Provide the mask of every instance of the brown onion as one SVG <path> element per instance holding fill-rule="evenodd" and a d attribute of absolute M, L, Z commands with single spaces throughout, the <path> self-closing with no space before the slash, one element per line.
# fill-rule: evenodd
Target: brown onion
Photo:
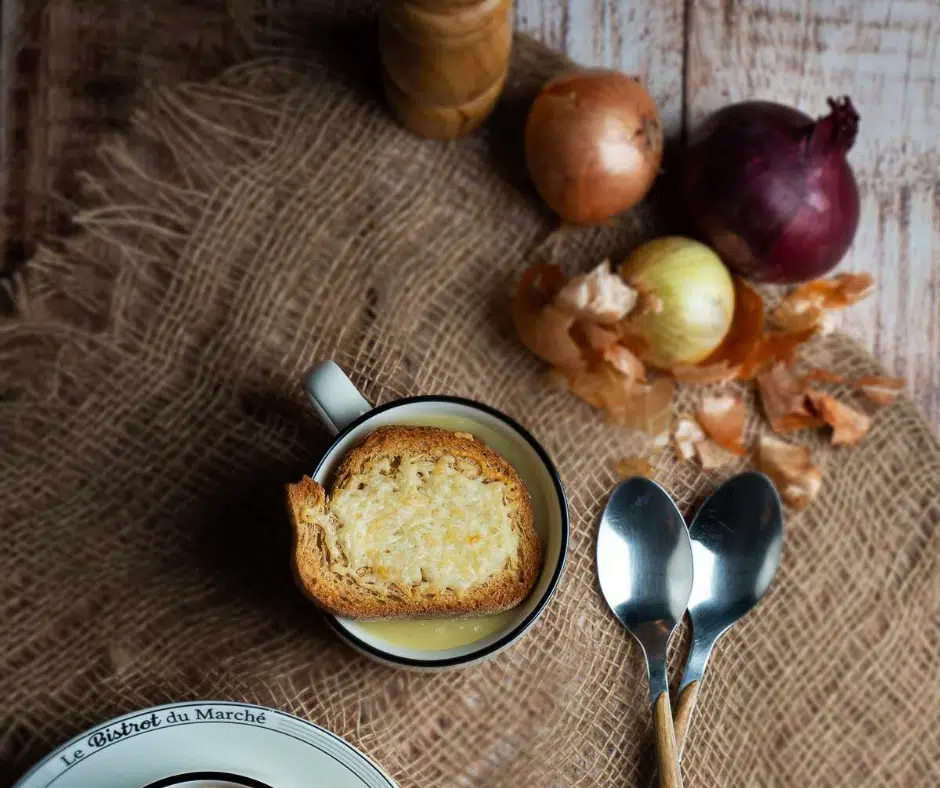
<path fill-rule="evenodd" d="M 534 101 L 529 113 L 525 131 L 525 150 L 528 169 L 538 192 L 548 205 L 566 221 L 577 224 L 596 224 L 637 204 L 648 192 L 659 171 L 663 153 L 663 128 L 655 103 L 638 81 L 614 70 L 592 69 L 572 71 L 548 83 Z"/>

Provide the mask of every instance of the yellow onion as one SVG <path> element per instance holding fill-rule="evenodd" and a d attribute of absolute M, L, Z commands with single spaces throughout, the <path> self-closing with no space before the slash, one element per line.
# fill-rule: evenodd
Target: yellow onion
<path fill-rule="evenodd" d="M 525 128 L 525 151 L 527 166 L 537 191 L 549 206 L 567 222 L 575 224 L 597 224 L 634 206 L 646 195 L 658 174 L 663 154 L 663 128 L 655 102 L 637 80 L 616 71 L 601 69 L 580 69 L 565 74 L 549 82 L 538 95 L 530 109 Z"/>
<path fill-rule="evenodd" d="M 694 364 L 706 358 L 721 342 L 731 326 L 735 305 L 734 285 L 730 274 L 716 253 L 702 243 L 682 237 L 664 237 L 646 243 L 639 247 L 622 263 L 619 272 L 629 285 L 640 293 L 641 304 L 626 320 L 623 330 L 639 339 L 640 354 L 644 361 L 657 367 L 668 368 L 682 364 Z"/>

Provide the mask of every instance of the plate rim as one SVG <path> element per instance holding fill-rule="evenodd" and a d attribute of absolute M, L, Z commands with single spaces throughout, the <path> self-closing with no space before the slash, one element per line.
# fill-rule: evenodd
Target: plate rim
<path fill-rule="evenodd" d="M 63 752 L 74 746 L 92 734 L 127 719 L 150 713 L 166 712 L 175 709 L 199 706 L 224 706 L 255 710 L 267 713 L 273 713 L 290 719 L 327 736 L 365 761 L 387 784 L 388 788 L 400 788 L 398 784 L 386 770 L 374 759 L 366 753 L 329 729 L 296 715 L 277 708 L 237 701 L 216 699 L 201 699 L 175 702 L 140 708 L 104 721 L 84 730 L 50 751 L 25 772 L 16 782 L 12 784 L 12 788 L 30 788 L 28 782 L 45 766 Z M 258 730 L 274 730 L 262 727 Z M 203 724 L 213 724 L 207 720 Z M 303 743 L 313 746 L 309 741 Z"/>

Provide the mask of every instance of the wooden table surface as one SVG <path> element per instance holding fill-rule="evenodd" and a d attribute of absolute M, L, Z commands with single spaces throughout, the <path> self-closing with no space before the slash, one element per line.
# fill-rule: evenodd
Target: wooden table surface
<path fill-rule="evenodd" d="M 860 136 L 849 158 L 858 179 L 862 198 L 860 223 L 855 242 L 840 270 L 870 271 L 876 279 L 876 294 L 843 314 L 840 325 L 873 352 L 890 373 L 903 377 L 936 429 L 940 429 L 940 47 L 940 1 L 931 0 L 516 0 L 517 27 L 584 64 L 614 67 L 641 78 L 658 103 L 668 130 L 676 135 L 696 126 L 710 112 L 728 102 L 756 98 L 791 104 L 814 116 L 825 114 L 827 96 L 850 95 L 861 116 Z"/>

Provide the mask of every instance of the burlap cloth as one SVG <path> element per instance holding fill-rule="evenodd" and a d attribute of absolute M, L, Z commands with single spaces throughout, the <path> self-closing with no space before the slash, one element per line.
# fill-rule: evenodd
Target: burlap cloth
<path fill-rule="evenodd" d="M 505 103 L 483 134 L 451 145 L 418 140 L 393 124 L 375 93 L 375 71 L 359 32 L 328 31 L 294 57 L 284 55 L 246 62 L 210 82 L 154 89 L 139 106 L 128 132 L 102 148 L 75 221 L 83 232 L 62 246 L 42 248 L 15 292 L 18 314 L 0 323 L 1 727 L 5 781 L 69 736 L 109 716 L 152 704 L 196 698 L 237 699 L 275 706 L 323 724 L 371 754 L 405 786 L 645 785 L 649 778 L 650 722 L 641 653 L 603 605 L 595 585 L 593 552 L 597 517 L 614 480 L 614 461 L 643 447 L 639 435 L 607 425 L 593 409 L 545 383 L 542 366 L 516 343 L 507 314 L 507 293 L 553 225 L 529 190 L 515 149 L 526 98 L 561 62 L 531 41 L 519 40 Z M 479 398 L 516 417 L 542 441 L 557 463 L 569 493 L 573 526 L 568 568 L 556 598 L 534 630 L 517 646 L 479 667 L 443 674 L 415 674 L 375 665 L 337 642 L 291 584 L 280 485 L 311 468 L 328 439 L 304 403 L 298 380 L 308 364 L 334 357 L 375 403 L 418 392 Z M 721 641 L 705 680 L 684 761 L 686 786 L 924 786 L 938 784 L 940 756 L 940 447 L 917 409 L 905 400 L 881 412 L 861 449 L 834 451 L 810 435 L 826 474 L 822 498 L 806 513 L 788 517 L 784 561 L 770 597 Z M 656 199 L 612 228 L 564 234 L 554 254 L 577 271 L 656 232 Z M 721 478 L 675 462 L 668 452 L 658 463 L 658 477 L 688 511 Z M 811 346 L 808 360 L 848 373 L 874 372 L 874 364 L 847 339 L 835 337 Z M 677 677 L 684 636 L 672 654 Z"/>

